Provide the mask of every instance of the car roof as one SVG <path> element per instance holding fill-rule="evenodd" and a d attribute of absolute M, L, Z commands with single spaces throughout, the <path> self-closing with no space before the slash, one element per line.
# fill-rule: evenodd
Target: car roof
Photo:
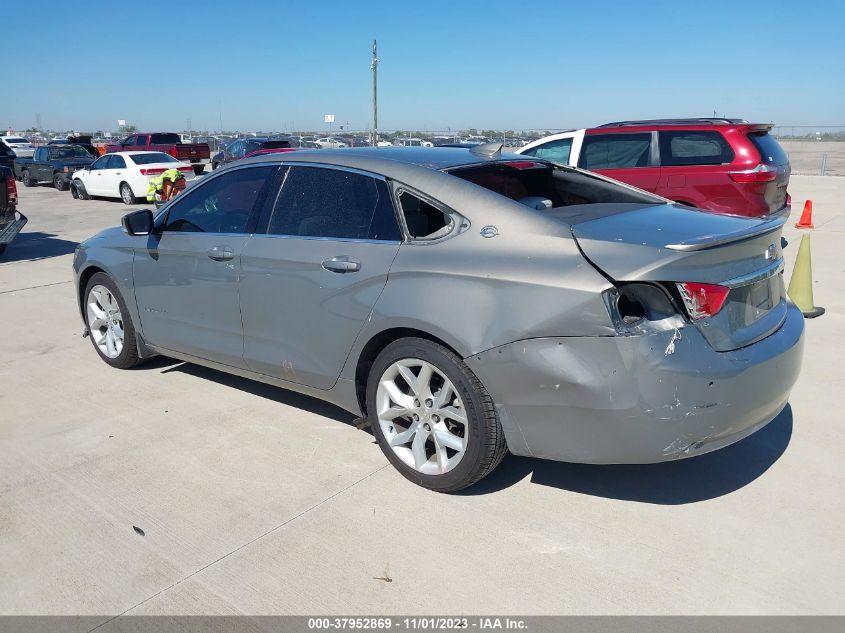
<path fill-rule="evenodd" d="M 390 147 L 384 148 L 366 147 L 331 150 L 300 150 L 296 152 L 253 157 L 239 163 L 269 161 L 311 163 L 356 168 L 398 179 L 407 178 L 419 173 L 423 170 L 443 170 L 465 166 L 479 165 L 508 160 L 525 160 L 517 154 L 504 153 L 498 154 L 491 158 L 472 153 L 469 149 L 459 148 L 412 147 Z"/>
<path fill-rule="evenodd" d="M 663 119 L 628 121 L 621 121 L 603 124 L 586 130 L 587 135 L 612 132 L 617 130 L 622 131 L 638 130 L 649 131 L 680 130 L 678 129 L 699 130 L 718 128 L 725 128 L 747 130 L 767 130 L 775 125 L 771 123 L 751 123 L 743 119 L 697 118 L 687 119 Z"/>

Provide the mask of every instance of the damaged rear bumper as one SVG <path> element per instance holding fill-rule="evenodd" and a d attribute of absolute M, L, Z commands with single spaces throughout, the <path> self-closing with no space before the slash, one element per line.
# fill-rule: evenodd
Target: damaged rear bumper
<path fill-rule="evenodd" d="M 543 338 L 518 341 L 472 356 L 466 360 L 493 398 L 512 453 L 562 461 L 590 463 L 649 463 L 678 459 L 712 451 L 740 440 L 770 422 L 784 408 L 799 373 L 803 351 L 803 315 L 790 302 L 784 323 L 775 333 L 743 349 L 716 353 L 694 326 L 642 336 Z"/>

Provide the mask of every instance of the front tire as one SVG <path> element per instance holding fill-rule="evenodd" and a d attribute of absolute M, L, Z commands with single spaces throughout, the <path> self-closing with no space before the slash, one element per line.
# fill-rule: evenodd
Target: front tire
<path fill-rule="evenodd" d="M 377 357 L 370 371 L 367 387 L 367 412 L 375 437 L 388 460 L 404 477 L 423 487 L 440 492 L 455 492 L 476 483 L 499 465 L 507 450 L 503 432 L 496 415 L 491 396 L 462 359 L 444 346 L 423 338 L 404 338 L 391 343 Z"/>
<path fill-rule="evenodd" d="M 139 199 L 135 197 L 135 196 L 129 184 L 124 182 L 120 186 L 119 190 L 120 196 L 125 205 L 133 205 L 138 203 Z"/>
<path fill-rule="evenodd" d="M 85 200 L 89 200 L 90 196 L 87 191 L 83 183 L 79 180 L 74 180 L 71 185 L 71 192 L 73 197 L 78 199 Z"/>
<path fill-rule="evenodd" d="M 137 349 L 135 331 L 125 303 L 113 280 L 105 273 L 100 272 L 93 275 L 86 286 L 84 308 L 89 337 L 96 351 L 103 361 L 115 368 L 127 369 L 136 365 L 140 362 Z"/>
<path fill-rule="evenodd" d="M 54 174 L 53 181 L 53 185 L 56 190 L 62 191 L 66 191 L 69 187 L 68 180 L 58 173 Z"/>

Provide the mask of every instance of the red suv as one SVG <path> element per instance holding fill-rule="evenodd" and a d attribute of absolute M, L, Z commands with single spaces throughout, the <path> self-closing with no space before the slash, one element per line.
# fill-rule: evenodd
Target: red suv
<path fill-rule="evenodd" d="M 542 138 L 519 149 L 516 153 L 544 158 L 594 171 L 681 203 L 722 213 L 756 217 L 790 212 L 791 201 L 787 189 L 791 169 L 788 156 L 769 132 L 774 124 L 753 124 L 737 119 L 670 119 L 662 120 L 613 122 L 594 128 L 569 131 Z"/>

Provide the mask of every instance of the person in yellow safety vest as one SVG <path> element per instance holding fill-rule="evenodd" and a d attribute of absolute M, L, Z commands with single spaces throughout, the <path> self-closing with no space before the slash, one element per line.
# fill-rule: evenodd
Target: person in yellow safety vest
<path fill-rule="evenodd" d="M 157 176 L 152 178 L 150 181 L 147 192 L 146 198 L 148 202 L 155 202 L 156 198 L 156 193 L 162 193 L 165 179 L 174 182 L 180 179 L 184 179 L 184 175 L 177 169 L 170 169 Z"/>

